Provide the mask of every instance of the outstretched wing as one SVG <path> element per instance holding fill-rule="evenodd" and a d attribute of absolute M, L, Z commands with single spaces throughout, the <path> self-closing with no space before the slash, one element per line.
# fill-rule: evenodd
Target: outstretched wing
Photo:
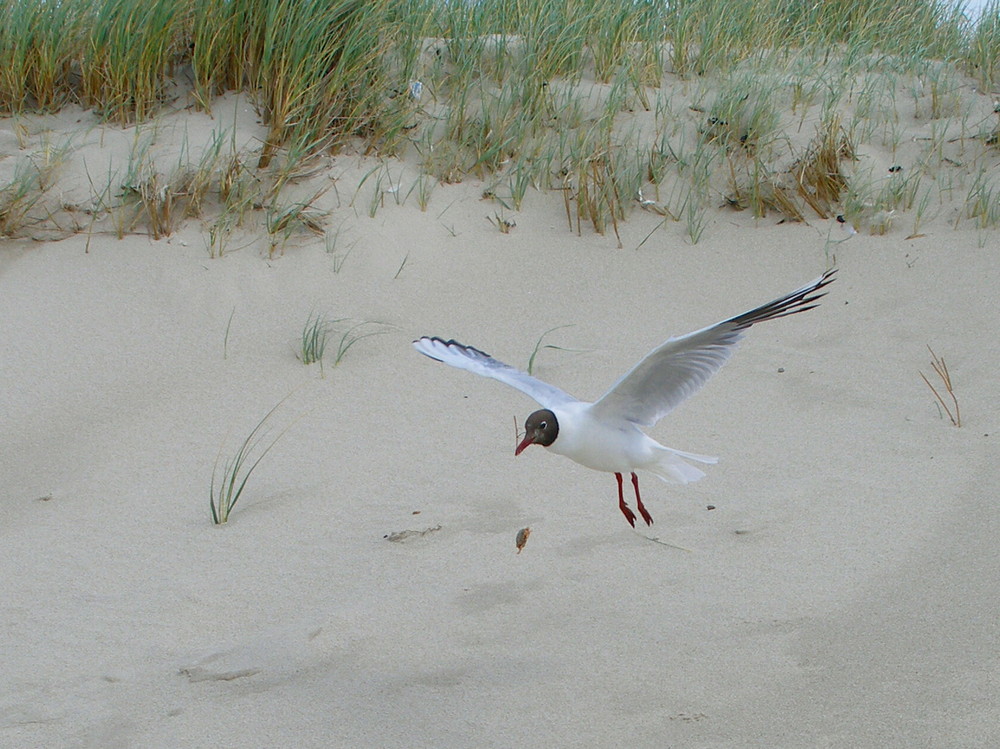
<path fill-rule="evenodd" d="M 639 425 L 651 426 L 703 386 L 728 360 L 747 329 L 756 323 L 778 318 L 812 309 L 826 292 L 821 290 L 834 280 L 835 268 L 810 283 L 788 294 L 745 313 L 683 336 L 671 338 L 653 350 L 612 386 L 608 392 L 592 406 L 593 415 L 610 420 L 623 419 Z"/>
<path fill-rule="evenodd" d="M 497 360 L 484 352 L 453 340 L 446 341 L 440 338 L 424 336 L 413 342 L 414 347 L 422 354 L 451 366 L 466 370 L 478 375 L 498 380 L 528 395 L 545 408 L 550 408 L 577 400 L 563 391 L 511 366 Z"/>

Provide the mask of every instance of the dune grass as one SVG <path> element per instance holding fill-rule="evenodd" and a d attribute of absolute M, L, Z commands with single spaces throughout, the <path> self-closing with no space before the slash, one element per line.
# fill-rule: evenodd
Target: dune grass
<path fill-rule="evenodd" d="M 298 354 L 303 364 L 308 365 L 318 362 L 323 373 L 323 359 L 331 330 L 331 323 L 321 313 L 310 313 L 302 330 L 300 346 Z"/>
<path fill-rule="evenodd" d="M 40 173 L 34 165 L 26 161 L 19 161 L 11 178 L 6 184 L 0 184 L 0 237 L 15 236 L 23 227 L 28 218 L 29 212 L 40 199 L 44 191 L 40 179 Z"/>
<path fill-rule="evenodd" d="M 947 123 L 958 121 L 963 146 L 977 126 L 956 93 L 965 74 L 987 91 L 1000 80 L 1000 3 L 991 1 L 976 24 L 957 6 L 933 0 L 819 0 L 807 3 L 782 0 L 487 0 L 171 0 L 13 0 L 0 9 L 0 112 L 50 112 L 77 101 L 110 123 L 144 122 L 185 101 L 208 111 L 223 91 L 243 91 L 267 129 L 254 153 L 222 150 L 222 136 L 183 163 L 161 165 L 139 152 L 123 189 L 95 186 L 104 213 L 113 216 L 117 235 L 143 229 L 154 237 L 168 236 L 185 217 L 201 215 L 205 201 L 219 203 L 222 213 L 209 223 L 211 255 L 223 254 L 233 229 L 256 211 L 268 235 L 271 256 L 283 248 L 294 228 L 322 231 L 316 201 L 279 197 L 304 162 L 346 146 L 379 157 L 367 213 L 374 218 L 390 191 L 399 205 L 412 193 L 425 211 L 435 184 L 482 178 L 505 210 L 519 211 L 530 189 L 561 192 L 571 230 L 614 234 L 621 245 L 621 224 L 634 206 L 657 206 L 665 221 L 680 221 L 694 243 L 710 223 L 707 211 L 723 206 L 794 220 L 853 211 L 855 222 L 879 231 L 891 228 L 885 217 L 914 205 L 920 177 L 885 181 L 853 168 L 855 148 L 863 142 L 900 150 L 905 125 L 913 119 Z M 37 219 L 39 186 L 18 197 L 17 186 L 7 188 L 9 234 Z M 965 216 L 980 227 L 994 224 L 992 188 L 981 179 L 968 194 Z M 386 160 L 410 150 L 424 172 L 402 185 Z M 926 155 L 942 164 L 952 142 L 942 137 Z M 649 126 L 624 127 L 634 113 L 648 113 Z M 987 164 L 961 160 L 972 179 Z M 797 136 L 815 125 L 818 133 L 811 143 Z M 683 93 L 663 97 L 666 82 Z"/>
<path fill-rule="evenodd" d="M 75 81 L 71 71 L 81 63 L 85 47 L 85 20 L 90 13 L 86 3 L 54 3 L 37 0 L 14 0 L 0 5 L 0 111 L 17 113 L 24 111 L 49 112 L 82 95 L 79 82 Z"/>
<path fill-rule="evenodd" d="M 387 332 L 384 328 L 384 324 L 373 321 L 364 321 L 347 327 L 341 334 L 337 342 L 337 347 L 334 357 L 334 366 L 339 365 L 351 348 L 360 341 L 370 337 L 383 334 Z M 381 326 L 376 329 L 371 326 Z"/>
<path fill-rule="evenodd" d="M 323 227 L 327 212 L 315 207 L 315 202 L 323 195 L 324 189 L 303 200 L 286 203 L 275 200 L 265 207 L 265 225 L 270 242 L 269 255 L 273 257 L 289 240 L 294 233 L 305 230 L 317 236 L 326 236 Z"/>
<path fill-rule="evenodd" d="M 219 465 L 222 454 L 221 448 L 213 467 L 210 485 L 210 510 L 213 523 L 217 525 L 225 524 L 243 492 L 250 477 L 263 459 L 294 423 L 290 424 L 267 444 L 263 445 L 271 419 L 282 404 L 286 401 L 287 397 L 270 409 L 244 439 L 234 456 L 227 461 L 220 472 Z"/>
<path fill-rule="evenodd" d="M 78 61 L 80 72 L 79 97 L 83 103 L 101 113 L 106 119 L 124 124 L 131 121 L 147 119 L 154 114 L 165 97 L 170 75 L 181 53 L 187 9 L 173 0 L 90 0 L 90 6 L 85 14 L 85 30 L 81 35 L 82 50 Z"/>
<path fill-rule="evenodd" d="M 198 103 L 207 108 L 215 95 L 227 90 L 248 90 L 272 130 L 262 156 L 289 139 L 326 147 L 357 133 L 382 142 L 393 140 L 395 115 L 407 106 L 406 85 L 422 65 L 421 50 L 426 39 L 439 39 L 449 59 L 450 97 L 473 86 L 480 77 L 498 84 L 523 81 L 516 91 L 521 106 L 532 112 L 543 105 L 542 83 L 558 77 L 574 79 L 590 64 L 598 81 L 608 83 L 622 71 L 641 85 L 657 86 L 666 67 L 683 76 L 728 70 L 769 50 L 860 56 L 881 52 L 912 62 L 933 59 L 955 62 L 989 86 L 1000 71 L 1000 7 L 992 1 L 976 25 L 967 18 L 963 7 L 930 0 L 819 0 L 808 4 L 783 0 L 603 0 L 483 0 L 473 3 L 428 0 L 69 0 L 10 0 L 0 12 L 0 110 L 49 110 L 68 100 L 80 100 L 112 119 L 146 119 L 167 94 L 168 78 L 182 66 L 191 66 Z"/>
<path fill-rule="evenodd" d="M 572 324 L 565 324 L 550 328 L 543 332 L 536 341 L 535 345 L 527 363 L 526 370 L 529 375 L 533 375 L 536 360 L 541 351 L 547 349 L 559 351 L 564 351 L 577 352 L 581 350 L 577 349 L 572 349 L 553 344 L 543 344 L 543 341 L 550 333 L 575 326 Z"/>

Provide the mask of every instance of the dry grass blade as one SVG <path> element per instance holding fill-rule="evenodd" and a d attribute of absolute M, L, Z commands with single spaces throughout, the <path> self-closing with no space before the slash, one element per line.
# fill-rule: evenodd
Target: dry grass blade
<path fill-rule="evenodd" d="M 619 232 L 618 222 L 619 218 L 624 218 L 626 200 L 616 181 L 610 148 L 606 146 L 600 146 L 588 156 L 578 160 L 573 168 L 577 187 L 575 195 L 568 195 L 568 186 L 572 184 L 571 177 L 567 176 L 564 187 L 564 197 L 569 217 L 569 201 L 572 197 L 576 203 L 576 232 L 580 234 L 582 221 L 589 221 L 597 234 L 604 235 L 609 219 L 614 232 L 619 250 L 623 247 Z"/>
<path fill-rule="evenodd" d="M 777 212 L 792 221 L 804 221 L 804 217 L 795 199 L 792 189 L 782 184 L 763 161 L 755 157 L 748 161 L 742 157 L 738 159 L 741 163 L 739 173 L 731 154 L 727 154 L 730 167 L 730 180 L 733 193 L 725 198 L 728 206 L 736 210 L 751 209 L 755 218 L 764 218 L 770 209 Z"/>
<path fill-rule="evenodd" d="M 503 234 L 509 234 L 516 226 L 516 222 L 512 219 L 505 217 L 502 212 L 495 212 L 493 217 L 488 216 L 485 218 Z"/>
<path fill-rule="evenodd" d="M 955 427 L 961 427 L 961 421 L 958 401 L 954 393 L 949 371 L 943 358 L 938 357 L 928 345 L 928 350 L 932 356 L 931 365 L 935 372 L 942 381 L 944 387 L 952 402 L 954 409 L 954 414 L 938 390 L 921 371 L 921 377 L 933 393 Z"/>
<path fill-rule="evenodd" d="M 28 221 L 28 213 L 41 197 L 43 192 L 39 184 L 39 174 L 37 168 L 25 161 L 17 165 L 14 177 L 8 184 L 0 185 L 0 237 L 6 237 L 13 236 L 21 230 Z"/>
<path fill-rule="evenodd" d="M 840 196 L 847 186 L 847 181 L 840 168 L 841 158 L 851 159 L 855 158 L 854 147 L 850 142 L 842 126 L 838 115 L 834 115 L 823 122 L 818 128 L 817 136 L 802 159 L 795 164 L 792 169 L 799 193 L 805 201 L 817 214 L 820 218 L 828 218 L 832 207 L 840 200 Z"/>

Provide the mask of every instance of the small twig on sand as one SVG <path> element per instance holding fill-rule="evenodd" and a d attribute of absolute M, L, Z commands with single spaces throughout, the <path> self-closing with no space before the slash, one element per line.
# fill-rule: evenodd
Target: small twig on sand
<path fill-rule="evenodd" d="M 692 550 L 684 547 L 660 540 L 660 537 L 651 537 L 637 532 L 637 535 L 645 539 L 661 545 L 691 553 Z"/>

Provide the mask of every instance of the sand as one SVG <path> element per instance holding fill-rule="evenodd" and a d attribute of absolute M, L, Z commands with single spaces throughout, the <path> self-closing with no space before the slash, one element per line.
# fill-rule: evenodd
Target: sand
<path fill-rule="evenodd" d="M 479 179 L 436 188 L 427 211 L 388 199 L 372 219 L 352 193 L 375 161 L 350 151 L 327 160 L 301 191 L 329 182 L 327 227 L 341 231 L 337 251 L 305 232 L 270 257 L 260 241 L 210 259 L 204 221 L 190 219 L 156 242 L 140 227 L 120 240 L 107 231 L 5 240 L 0 248 L 0 556 L 3 668 L 0 677 L 0 745 L 14 747 L 989 747 L 1000 733 L 997 488 L 999 235 L 954 220 L 960 205 L 940 205 L 912 239 L 903 220 L 886 235 L 848 234 L 831 219 L 791 223 L 718 209 L 695 246 L 677 225 L 652 213 L 635 210 L 621 227 L 623 250 L 610 235 L 568 232 L 561 195 L 532 193 L 508 235 L 496 230 Z M 633 532 L 618 511 L 614 479 L 533 447 L 514 459 L 514 429 L 534 404 L 510 388 L 429 361 L 409 346 L 421 334 L 453 337 L 524 368 L 540 334 L 559 325 L 536 360 L 536 374 L 585 399 L 594 399 L 631 364 L 660 341 L 745 310 L 805 283 L 835 262 L 840 275 L 818 310 L 754 328 L 734 358 L 705 389 L 650 432 L 668 446 L 722 457 L 701 482 L 682 488 L 643 478 L 644 498 L 657 523 Z M 56 116 L 0 121 L 4 156 L 38 148 L 43 136 L 72 135 L 76 154 L 60 188 L 66 204 L 87 199 L 83 167 L 104 174 L 126 159 L 135 130 L 99 125 L 90 113 L 69 110 Z M 281 400 L 269 436 L 286 431 L 252 476 L 227 525 L 211 524 L 208 489 L 217 456 L 229 457 L 266 412 Z M 230 94 L 211 118 L 180 107 L 159 123 L 157 145 L 174 151 L 235 120 L 242 144 L 262 134 L 251 107 Z M 376 321 L 337 366 L 304 366 L 295 355 L 304 320 L 317 310 L 342 323 Z M 917 371 L 933 376 L 927 344 L 946 359 L 962 409 L 961 429 L 946 419 Z M 532 532 L 519 555 L 514 542 L 524 526 Z"/>

